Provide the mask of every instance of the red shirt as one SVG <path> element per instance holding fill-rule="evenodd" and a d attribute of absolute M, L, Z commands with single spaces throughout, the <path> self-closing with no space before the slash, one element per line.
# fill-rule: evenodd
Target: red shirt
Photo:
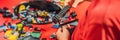
<path fill-rule="evenodd" d="M 120 5 L 120 0 L 92 0 L 92 2 L 90 6 L 88 8 L 86 13 L 84 14 L 86 14 L 82 19 L 82 21 L 81 19 L 77 28 L 76 28 L 72 36 L 72 40 L 120 40 L 119 36 L 120 38 L 120 10 L 119 12 L 120 8 L 119 9 Z"/>

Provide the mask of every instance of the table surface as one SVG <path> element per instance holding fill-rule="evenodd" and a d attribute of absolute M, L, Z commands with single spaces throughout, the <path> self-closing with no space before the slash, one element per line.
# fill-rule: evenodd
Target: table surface
<path fill-rule="evenodd" d="M 56 32 L 58 30 L 55 28 L 51 28 L 52 26 L 52 24 L 47 24 L 45 25 L 33 25 L 33 28 L 37 27 L 41 29 L 42 29 L 44 30 L 40 32 L 42 32 L 41 38 L 47 38 L 47 40 L 50 40 L 50 36 L 51 34 Z M 81 19 L 83 15 L 84 15 L 86 10 L 87 10 L 87 8 L 90 3 L 91 2 L 86 1 L 84 2 L 81 4 L 80 4 L 75 8 L 71 8 L 69 12 L 67 13 L 73 12 L 71 11 L 75 11 L 77 14 L 77 18 L 80 19 Z M 19 4 L 20 4 L 20 2 L 24 1 L 22 0 L 0 0 L 0 8 L 2 8 L 6 6 L 7 7 L 12 11 L 10 12 L 14 11 L 12 10 L 13 6 L 15 6 Z M 19 20 L 17 20 L 11 21 L 11 18 L 4 18 L 3 19 L 2 14 L 0 14 L 0 25 L 3 25 L 1 24 L 11 22 L 13 24 L 17 22 L 19 22 Z M 0 32 L 0 36 L 1 34 L 0 39 L 1 40 L 6 40 L 8 39 L 4 39 L 4 32 Z M 29 30 L 28 29 L 28 27 L 24 28 L 27 29 L 25 31 Z M 80 20 L 79 19 L 79 21 L 80 21 Z"/>

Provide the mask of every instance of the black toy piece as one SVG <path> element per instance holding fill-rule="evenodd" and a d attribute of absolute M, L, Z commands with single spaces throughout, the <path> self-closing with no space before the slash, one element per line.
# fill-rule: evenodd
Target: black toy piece
<path fill-rule="evenodd" d="M 0 13 L 4 14 L 3 15 L 3 17 L 12 17 L 13 16 L 12 13 L 10 13 L 8 8 L 6 7 L 3 8 L 3 10 L 2 8 Z"/>
<path fill-rule="evenodd" d="M 60 19 L 66 15 L 66 11 L 67 13 L 70 8 L 70 6 L 66 6 L 62 9 L 64 10 L 62 10 L 56 15 L 52 18 L 52 21 L 55 23 L 59 23 Z"/>
<path fill-rule="evenodd" d="M 18 35 L 19 39 L 21 35 L 24 34 L 23 29 L 25 25 L 24 24 L 24 23 L 21 24 L 23 24 L 22 28 L 21 29 L 19 32 L 19 37 Z M 16 24 L 18 24 L 21 23 L 20 21 L 19 23 Z"/>
<path fill-rule="evenodd" d="M 3 11 L 0 7 L 0 13 L 3 13 Z"/>
<path fill-rule="evenodd" d="M 40 31 L 40 29 L 36 27 L 36 28 L 33 29 L 36 31 Z"/>
<path fill-rule="evenodd" d="M 57 37 L 55 33 L 54 33 L 50 35 L 51 40 L 57 40 Z"/>
<path fill-rule="evenodd" d="M 0 13 L 4 13 L 9 9 L 7 7 L 3 7 L 2 10 L 0 7 Z"/>
<path fill-rule="evenodd" d="M 3 15 L 3 17 L 12 17 L 13 15 L 9 12 L 4 12 Z"/>
<path fill-rule="evenodd" d="M 2 28 L 5 33 L 6 31 L 6 24 L 4 22 L 4 24 L 0 26 L 0 31 Z"/>
<path fill-rule="evenodd" d="M 71 12 L 70 15 L 70 17 L 75 18 L 76 18 L 77 14 L 75 12 Z"/>
<path fill-rule="evenodd" d="M 77 19 L 73 19 L 75 20 L 71 20 L 71 21 L 60 24 L 60 26 L 62 26 L 70 23 L 77 22 L 79 20 Z"/>
<path fill-rule="evenodd" d="M 8 10 L 8 8 L 6 7 L 4 7 L 3 10 Z"/>
<path fill-rule="evenodd" d="M 47 38 L 42 38 L 42 40 L 47 40 Z"/>

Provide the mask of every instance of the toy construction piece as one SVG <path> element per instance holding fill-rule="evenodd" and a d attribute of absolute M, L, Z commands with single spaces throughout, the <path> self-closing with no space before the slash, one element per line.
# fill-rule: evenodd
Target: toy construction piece
<path fill-rule="evenodd" d="M 13 35 L 9 35 L 11 36 L 7 39 L 12 40 L 17 40 L 18 38 L 19 33 L 17 32 L 16 31 Z"/>
<path fill-rule="evenodd" d="M 8 29 L 6 25 L 4 23 L 1 27 L 0 25 L 0 31 L 3 30 L 4 32 Z"/>
<path fill-rule="evenodd" d="M 73 19 L 75 20 L 71 20 L 71 21 L 60 24 L 60 26 L 66 25 L 71 23 L 78 22 L 78 19 Z"/>
<path fill-rule="evenodd" d="M 78 19 L 76 19 L 63 23 L 59 24 L 55 24 L 54 23 L 53 28 L 59 28 L 64 25 L 70 24 L 72 26 L 77 26 L 78 22 Z"/>
<path fill-rule="evenodd" d="M 25 35 L 25 32 L 23 31 L 24 29 L 24 25 L 21 23 L 19 23 L 17 24 L 19 35 L 18 37 L 20 38 L 20 37 Z"/>
<path fill-rule="evenodd" d="M 34 38 L 38 38 L 39 39 L 41 35 L 41 32 L 32 32 L 31 36 Z"/>
<path fill-rule="evenodd" d="M 8 30 L 8 32 L 7 30 L 4 37 L 6 38 L 10 37 L 11 34 L 12 36 L 12 30 Z"/>
<path fill-rule="evenodd" d="M 77 14 L 75 12 L 71 12 L 70 15 L 70 17 L 75 18 L 76 18 Z"/>
<path fill-rule="evenodd" d="M 8 30 L 8 32 L 7 30 L 4 37 L 10 40 L 17 40 L 18 38 L 19 33 L 18 32 L 12 33 L 12 30 Z"/>
<path fill-rule="evenodd" d="M 55 33 L 54 33 L 50 35 L 50 39 L 53 40 L 57 40 L 57 37 Z"/>
<path fill-rule="evenodd" d="M 42 40 L 47 40 L 47 38 L 42 38 Z"/>
<path fill-rule="evenodd" d="M 23 24 L 22 23 L 18 23 L 18 25 L 17 23 L 18 31 L 22 30 Z"/>
<path fill-rule="evenodd" d="M 41 35 L 41 33 L 40 31 L 39 33 L 40 29 L 36 27 L 32 33 L 31 36 L 34 38 L 38 38 L 39 39 Z"/>
<path fill-rule="evenodd" d="M 4 16 L 2 17 L 12 17 L 13 16 L 10 11 L 7 7 L 3 7 L 3 9 L 0 9 L 0 13 Z"/>
<path fill-rule="evenodd" d="M 18 13 L 24 10 L 27 10 L 28 9 L 27 5 L 28 7 L 29 3 L 23 3 L 14 8 L 14 12 L 16 16 L 17 14 Z"/>
<path fill-rule="evenodd" d="M 32 2 L 30 1 L 30 2 L 23 3 L 14 8 L 14 17 L 13 17 L 13 20 L 15 16 L 19 16 L 17 18 L 24 19 L 24 18 L 27 18 L 28 15 L 30 15 L 32 17 L 28 18 L 28 20 L 24 22 L 29 22 L 29 21 L 32 21 L 31 24 L 41 24 L 41 25 L 48 24 L 52 23 L 52 21 L 49 21 L 50 17 L 49 16 L 50 16 L 50 13 L 49 12 L 55 12 L 53 14 L 55 14 L 60 11 L 62 8 L 60 8 L 60 6 L 57 5 L 58 5 L 51 2 L 47 2 L 47 4 L 45 4 L 45 9 L 44 9 L 44 5 L 38 1 L 38 0 L 36 4 L 36 1 L 32 1 Z M 38 18 L 40 15 L 43 20 L 39 20 L 39 18 Z M 40 8 L 43 8 L 43 9 L 40 9 Z M 40 12 L 40 11 L 43 11 L 43 12 Z M 33 4 L 35 4 L 34 6 Z M 38 6 L 37 4 L 39 4 Z M 31 11 L 30 9 L 32 9 Z M 36 18 L 34 16 L 36 16 Z M 41 5 L 40 4 L 41 4 Z M 43 9 L 44 9 L 44 10 Z M 29 19 L 30 19 L 30 20 Z M 29 21 L 28 20 L 29 20 Z"/>
<path fill-rule="evenodd" d="M 3 11 L 0 7 L 0 13 L 3 13 Z"/>
<path fill-rule="evenodd" d="M 60 25 L 58 24 L 53 24 L 53 28 L 60 28 Z"/>
<path fill-rule="evenodd" d="M 22 39 L 23 40 L 39 40 L 41 39 L 34 38 L 31 36 L 27 36 Z"/>
<path fill-rule="evenodd" d="M 55 23 L 57 23 L 61 20 L 59 19 L 65 16 L 67 11 L 69 10 L 70 6 L 66 6 L 62 9 L 64 10 L 62 10 L 56 15 L 52 18 L 52 21 Z"/>
<path fill-rule="evenodd" d="M 22 4 L 22 5 L 19 6 L 19 12 L 23 11 L 21 10 L 26 10 L 26 6 Z"/>
<path fill-rule="evenodd" d="M 18 39 L 21 40 L 40 40 L 41 32 L 38 31 L 41 31 L 37 28 L 36 27 L 32 33 L 30 32 L 26 32 L 25 36 Z"/>

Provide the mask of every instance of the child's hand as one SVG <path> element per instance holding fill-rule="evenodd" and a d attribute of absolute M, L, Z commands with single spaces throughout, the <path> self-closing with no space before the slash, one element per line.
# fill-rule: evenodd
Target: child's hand
<path fill-rule="evenodd" d="M 59 28 L 56 34 L 57 35 L 57 39 L 60 40 L 69 40 L 70 33 L 69 32 L 67 29 L 67 26 L 62 26 L 62 28 Z"/>

